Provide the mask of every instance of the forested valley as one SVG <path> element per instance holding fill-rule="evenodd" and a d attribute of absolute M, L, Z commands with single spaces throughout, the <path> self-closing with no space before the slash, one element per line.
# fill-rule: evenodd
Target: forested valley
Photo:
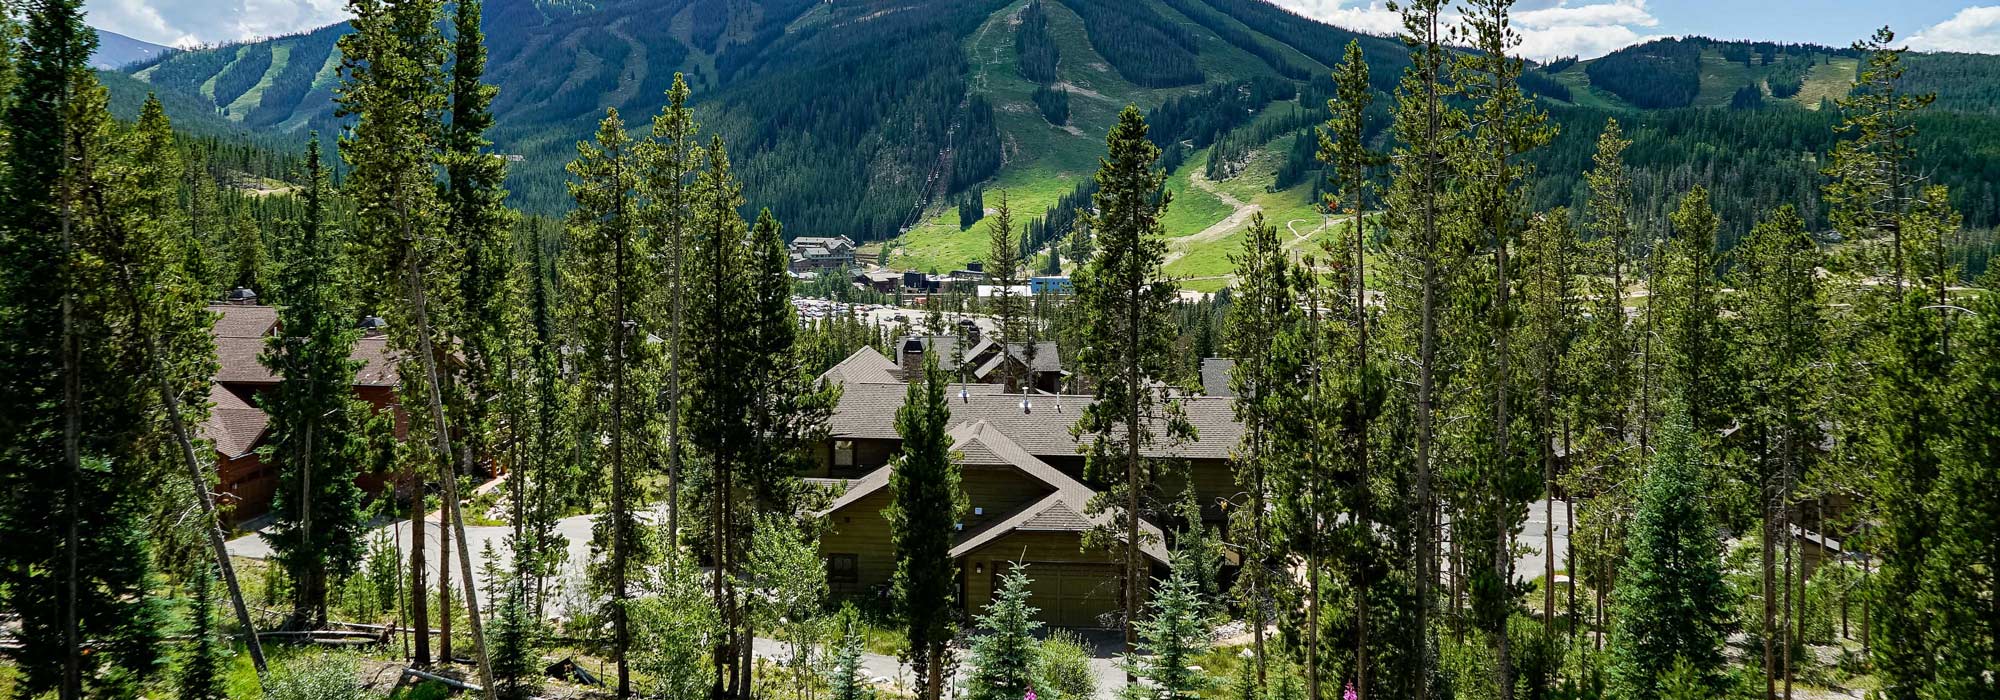
<path fill-rule="evenodd" d="M 1888 27 L 1843 48 L 1688 38 L 1645 43 L 1587 61 L 1522 61 L 1512 0 L 1410 0 L 1395 38 L 1354 34 L 1251 0 L 946 0 L 915 9 L 886 2 L 675 2 L 667 23 L 636 2 L 347 0 L 348 23 L 276 40 L 186 51 L 100 72 L 81 0 L 0 1 L 0 693 L 22 698 L 488 698 L 1344 700 L 1863 697 L 1928 700 L 2000 698 L 2000 272 L 1989 264 L 2000 214 L 1991 57 L 1908 52 Z M 956 272 L 882 267 L 940 229 Z M 1227 270 L 1195 281 L 1175 270 L 1206 255 Z"/>

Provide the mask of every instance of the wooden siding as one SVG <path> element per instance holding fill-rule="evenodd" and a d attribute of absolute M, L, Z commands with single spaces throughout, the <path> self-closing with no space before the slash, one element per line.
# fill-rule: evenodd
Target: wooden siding
<path fill-rule="evenodd" d="M 965 606 L 968 612 L 977 613 L 990 604 L 996 579 L 993 573 L 1004 572 L 1016 561 L 1029 563 L 1029 577 L 1034 578 L 1037 564 L 1049 568 L 1062 565 L 1064 585 L 1075 591 L 1076 580 L 1089 575 L 1098 579 L 1083 586 L 1092 590 L 1092 597 L 1099 598 L 1106 592 L 1114 602 L 1122 585 L 1118 575 L 1119 553 L 1099 549 L 1083 550 L 1081 533 L 1049 532 L 1015 532 L 963 557 L 961 561 L 961 583 Z M 1061 626 L 1077 626 L 1082 615 L 1073 611 L 1060 620 L 1055 609 L 1044 609 L 1039 616 L 1043 622 Z M 1045 586 L 1038 583 L 1037 592 L 1046 596 Z M 1103 565 L 1099 567 L 1083 567 L 1074 565 Z"/>

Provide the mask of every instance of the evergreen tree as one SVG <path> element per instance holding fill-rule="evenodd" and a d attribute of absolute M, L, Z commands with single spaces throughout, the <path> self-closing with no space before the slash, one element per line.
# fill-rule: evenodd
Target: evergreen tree
<path fill-rule="evenodd" d="M 259 402 L 270 417 L 272 435 L 265 458 L 279 469 L 279 483 L 272 502 L 273 525 L 267 533 L 277 559 L 291 578 L 293 614 L 301 624 L 312 628 L 325 624 L 330 580 L 352 574 L 362 558 L 366 516 L 363 493 L 355 484 L 366 448 L 361 429 L 370 409 L 352 395 L 355 374 L 362 364 L 351 357 L 358 335 L 348 281 L 344 278 L 346 241 L 327 219 L 328 185 L 316 137 L 308 139 L 303 210 L 288 243 L 284 265 L 273 290 L 286 302 L 279 310 L 278 324 L 284 334 L 268 338 L 260 361 L 281 379 Z"/>
<path fill-rule="evenodd" d="M 189 592 L 190 606 L 188 613 L 191 625 L 188 635 L 190 641 L 183 654 L 176 689 L 181 700 L 226 700 L 227 694 L 224 685 L 223 652 L 226 642 L 216 629 L 217 620 L 214 611 L 213 570 L 200 572 L 192 577 L 195 587 Z"/>
<path fill-rule="evenodd" d="M 1650 327 L 1658 329 L 1663 379 L 1657 387 L 1676 387 L 1696 428 L 1697 439 L 1705 444 L 1732 420 L 1734 406 L 1732 385 L 1724 351 L 1729 345 L 1726 328 L 1720 320 L 1720 284 L 1717 276 L 1722 266 L 1716 235 L 1719 224 L 1705 187 L 1695 186 L 1684 196 L 1669 217 L 1672 233 L 1663 247 L 1661 267 L 1652 280 L 1652 295 L 1646 311 Z"/>
<path fill-rule="evenodd" d="M 1569 428 L 1563 420 L 1580 389 L 1566 371 L 1574 351 L 1578 296 L 1574 288 L 1578 258 L 1577 238 L 1569 223 L 1571 218 L 1568 209 L 1560 207 L 1531 218 L 1521 247 L 1525 266 L 1523 337 L 1527 367 L 1535 383 L 1534 433 L 1542 468 L 1543 522 L 1542 541 L 1553 548 L 1555 539 L 1554 503 L 1557 499 L 1558 446 L 1565 444 Z M 1556 553 L 1547 549 L 1544 554 L 1543 586 L 1543 639 L 1552 645 L 1556 639 L 1554 625 L 1557 605 L 1555 597 Z M 1527 654 L 1550 653 L 1551 649 L 1527 650 Z"/>
<path fill-rule="evenodd" d="M 988 307 L 997 322 L 995 340 L 1010 357 L 1016 353 L 1011 346 L 1024 344 L 1019 359 L 1024 364 L 1019 370 L 1008 362 L 1006 382 L 1010 390 L 1026 391 L 1027 369 L 1033 364 L 1035 349 L 1031 343 L 1023 343 L 1031 336 L 1025 325 L 1033 321 L 1025 316 L 1027 298 L 1015 295 L 1015 287 L 1024 285 L 1021 241 L 1017 235 L 1006 190 L 1002 190 L 996 212 L 989 223 L 989 250 L 986 265 L 987 278 L 994 289 Z"/>
<path fill-rule="evenodd" d="M 1280 456 L 1273 453 L 1274 425 L 1280 418 L 1282 387 L 1291 380 L 1271 358 L 1278 336 L 1296 321 L 1296 273 L 1275 227 L 1268 224 L 1258 212 L 1246 232 L 1242 254 L 1233 257 L 1239 279 L 1226 320 L 1228 327 L 1227 354 L 1236 360 L 1230 380 L 1236 419 L 1244 426 L 1235 475 L 1247 502 L 1232 512 L 1236 544 L 1245 554 L 1236 589 L 1248 616 L 1253 641 L 1252 678 L 1261 693 L 1266 673 L 1265 631 L 1274 581 L 1279 581 L 1277 551 L 1269 531 L 1269 502 L 1274 481 L 1271 476 Z"/>
<path fill-rule="evenodd" d="M 251 217 L 247 208 L 238 208 L 230 224 L 229 252 L 231 269 L 229 286 L 233 289 L 248 289 L 262 296 L 271 291 L 266 285 L 271 266 L 263 233 L 261 229 Z"/>
<path fill-rule="evenodd" d="M 1404 144 L 1392 154 L 1393 172 L 1386 200 L 1386 225 L 1394 233 L 1391 250 L 1392 278 L 1406 282 L 1389 290 L 1390 325 L 1401 361 L 1414 368 L 1415 376 L 1401 402 L 1407 412 L 1414 449 L 1409 480 L 1413 494 L 1406 516 L 1412 533 L 1409 539 L 1414 606 L 1410 625 L 1418 667 L 1404 675 L 1416 700 L 1429 700 L 1435 656 L 1430 634 L 1438 568 L 1433 528 L 1437 518 L 1435 475 L 1439 453 L 1437 419 L 1440 399 L 1451 377 L 1440 340 L 1440 321 L 1449 289 L 1449 273 L 1456 265 L 1458 246 L 1447 244 L 1449 199 L 1456 184 L 1451 161 L 1446 157 L 1465 122 L 1465 115 L 1446 98 L 1451 89 L 1446 69 L 1453 51 L 1445 46 L 1442 0 L 1415 0 L 1401 7 L 1404 30 L 1400 37 L 1412 59 L 1397 88 L 1393 127 L 1397 143 Z M 1310 698 L 1319 699 L 1317 677 L 1307 676 Z"/>
<path fill-rule="evenodd" d="M 1702 453 L 1685 410 L 1670 406 L 1667 421 L 1661 428 L 1658 453 L 1642 487 L 1628 545 L 1630 552 L 1619 586 L 1614 593 L 1615 625 L 1611 635 L 1610 674 L 1622 696 L 1649 697 L 1662 693 L 1675 663 L 1689 663 L 1710 692 L 1722 691 L 1723 648 L 1733 604 L 1721 574 L 1720 549 L 1715 522 L 1701 496 L 1707 489 L 1701 463 Z"/>
<path fill-rule="evenodd" d="M 666 319 L 667 348 L 665 405 L 667 448 L 667 541 L 669 548 L 679 547 L 681 486 L 683 458 L 682 437 L 684 330 L 689 283 L 686 278 L 694 218 L 694 201 L 691 181 L 701 160 L 697 136 L 698 126 L 687 102 L 691 93 L 682 75 L 677 72 L 667 94 L 668 102 L 652 122 L 651 139 L 637 156 L 645 174 L 640 185 L 647 198 L 645 216 L 654 233 L 653 247 L 665 292 L 656 296 L 668 307 L 659 315 Z"/>
<path fill-rule="evenodd" d="M 1915 116 L 1935 101 L 1935 94 L 1906 92 L 1902 87 L 1905 68 L 1901 61 L 1906 48 L 1892 48 L 1896 34 L 1884 26 L 1868 39 L 1854 43 L 1853 50 L 1865 56 L 1854 90 L 1836 102 L 1844 119 L 1839 129 L 1844 136 L 1827 156 L 1825 201 L 1829 203 L 1829 220 L 1846 239 L 1875 244 L 1867 259 L 1892 277 L 1895 292 L 1900 296 L 1907 274 L 1901 228 L 1903 216 L 1916 196 L 1920 179 L 1914 169 L 1915 152 L 1911 140 L 1916 135 Z"/>
<path fill-rule="evenodd" d="M 949 555 L 955 527 L 967 505 L 960 487 L 960 472 L 949 437 L 951 415 L 947 397 L 948 379 L 932 353 L 926 353 L 921 381 L 912 381 L 896 421 L 903 448 L 890 475 L 894 501 L 884 512 L 890 523 L 896 566 L 892 580 L 898 612 L 908 626 L 908 657 L 918 680 L 918 697 L 930 700 L 941 697 L 943 681 L 951 664 L 950 643 L 956 633 L 950 610 L 958 588 L 956 566 Z"/>
<path fill-rule="evenodd" d="M 983 633 L 973 639 L 970 651 L 971 673 L 966 682 L 966 699 L 971 700 L 1018 700 L 1036 688 L 1039 650 L 1033 631 L 1042 625 L 1033 619 L 1038 609 L 1028 604 L 1030 582 L 1025 565 L 1016 563 L 1003 575 L 1000 589 L 976 623 Z"/>
<path fill-rule="evenodd" d="M 865 684 L 861 662 L 864 642 L 859 615 L 850 603 L 843 607 L 836 619 L 836 624 L 841 636 L 836 646 L 834 668 L 829 680 L 830 700 L 872 700 L 874 695 Z"/>
<path fill-rule="evenodd" d="M 1782 598 L 1774 582 L 1777 542 L 1790 542 L 1792 488 L 1802 479 L 1820 429 L 1812 406 L 1821 345 L 1820 296 L 1816 276 L 1820 261 L 1816 243 L 1806 233 L 1805 224 L 1791 207 L 1782 207 L 1753 228 L 1749 238 L 1736 250 L 1740 306 L 1734 310 L 1745 332 L 1736 363 L 1747 379 L 1748 409 L 1742 420 L 1754 445 L 1763 524 L 1761 553 L 1763 606 L 1760 635 L 1763 639 L 1767 695 L 1778 668 L 1775 640 L 1792 638 L 1774 634 L 1774 605 Z"/>
<path fill-rule="evenodd" d="M 424 519 L 424 489 L 432 467 L 445 471 L 453 456 L 438 359 L 453 352 L 440 325 L 433 323 L 432 314 L 448 311 L 461 249 L 443 241 L 444 216 L 434 175 L 446 96 L 441 75 L 447 52 L 438 28 L 443 16 L 438 0 L 349 0 L 353 31 L 339 39 L 342 81 L 335 92 L 339 112 L 359 118 L 339 143 L 349 169 L 343 189 L 355 207 L 354 237 L 365 279 L 383 281 L 386 288 L 366 291 L 361 297 L 381 301 L 389 329 L 389 345 L 402 358 L 398 365 L 400 401 L 406 406 L 428 406 L 429 420 L 413 420 L 409 457 L 412 522 Z M 409 566 L 414 662 L 421 667 L 431 662 L 424 528 L 412 528 Z M 455 507 L 456 480 L 443 478 L 447 510 Z"/>
<path fill-rule="evenodd" d="M 1209 650 L 1210 631 L 1202 614 L 1197 580 L 1179 568 L 1173 574 L 1159 585 L 1148 605 L 1152 614 L 1137 626 L 1141 641 L 1136 652 L 1126 654 L 1124 662 L 1128 675 L 1138 678 L 1142 682 L 1129 682 L 1122 688 L 1121 697 L 1130 700 L 1198 700 L 1211 684 L 1202 670 L 1195 667 L 1196 658 Z"/>
<path fill-rule="evenodd" d="M 1993 465 L 2000 464 L 2000 296 L 1989 290 L 1968 302 L 1972 314 L 1959 317 L 1952 344 L 1962 349 L 1956 363 L 1950 399 L 1960 413 L 1953 426 L 1952 447 L 1941 467 L 1936 493 L 1939 536 L 1925 574 L 1927 584 L 1922 596 L 1933 609 L 1930 635 L 1939 658 L 1933 697 L 1963 698 L 1995 697 L 2000 685 L 2000 609 L 1994 606 L 1999 589 L 1992 572 L 2000 570 L 2000 480 Z M 1988 272 L 1989 289 L 2000 275 Z"/>
<path fill-rule="evenodd" d="M 499 580 L 493 584 L 500 588 L 497 598 L 498 612 L 493 634 L 492 668 L 497 684 L 497 696 L 502 700 L 528 700 L 540 691 L 541 665 L 538 650 L 540 643 L 539 621 L 533 618 L 524 581 L 512 572 L 498 572 Z"/>
<path fill-rule="evenodd" d="M 578 406 L 590 411 L 584 442 L 599 453 L 596 459 L 609 467 L 609 512 L 593 526 L 593 550 L 606 558 L 593 567 L 593 580 L 609 597 L 613 658 L 618 667 L 617 693 L 622 697 L 630 694 L 629 584 L 650 559 L 635 507 L 650 429 L 639 386 L 651 358 L 636 311 L 643 302 L 651 278 L 638 228 L 636 192 L 638 177 L 629 139 L 615 109 L 610 111 L 600 124 L 595 143 L 581 143 L 570 171 L 575 179 L 569 186 L 578 206 L 570 215 L 562 276 L 571 317 L 568 324 L 578 346 Z"/>
<path fill-rule="evenodd" d="M 1518 273 L 1511 258 L 1523 230 L 1524 206 L 1523 186 L 1533 172 L 1521 156 L 1546 145 L 1556 135 L 1546 116 L 1520 88 L 1523 61 L 1509 54 L 1522 40 L 1510 25 L 1513 0 L 1472 0 L 1455 35 L 1476 50 L 1460 55 L 1452 66 L 1459 93 L 1471 102 L 1471 126 L 1464 148 L 1455 152 L 1457 171 L 1466 183 L 1463 202 L 1476 245 L 1491 252 L 1491 267 L 1478 270 L 1477 276 L 1490 275 L 1491 292 L 1466 301 L 1480 307 L 1474 331 L 1459 336 L 1488 346 L 1490 351 L 1471 354 L 1470 372 L 1480 397 L 1489 403 L 1466 439 L 1490 444 L 1465 446 L 1472 452 L 1459 477 L 1464 502 L 1462 520 L 1454 520 L 1454 544 L 1463 540 L 1473 621 L 1485 632 L 1495 656 L 1495 682 L 1502 700 L 1514 697 L 1514 667 L 1506 626 L 1518 594 L 1513 583 L 1512 541 L 1526 514 L 1525 505 L 1537 492 L 1533 457 L 1547 446 L 1528 440 L 1527 422 L 1515 420 L 1523 407 L 1526 392 L 1519 391 L 1524 375 L 1516 363 L 1514 336 L 1521 316 L 1512 297 Z"/>
<path fill-rule="evenodd" d="M 1937 506 L 1946 497 L 1936 489 L 1956 415 L 1946 404 L 1951 362 L 1945 351 L 1946 324 L 1928 307 L 1933 302 L 1922 290 L 1910 289 L 1899 302 L 1885 306 L 1876 324 L 1866 355 L 1873 361 L 1872 384 L 1864 415 L 1869 421 L 1864 453 L 1875 465 L 1870 494 L 1882 522 L 1869 533 L 1882 563 L 1872 583 L 1871 652 L 1882 682 L 1881 696 L 1895 700 L 1922 698 L 1927 685 L 1939 677 L 1937 639 L 1930 632 L 1936 615 L 1923 595 L 1910 595 L 1925 588 L 1928 563 L 1942 532 Z"/>
<path fill-rule="evenodd" d="M 1107 155 L 1100 159 L 1094 213 L 1088 218 L 1097 251 L 1074 281 L 1076 313 L 1083 348 L 1077 358 L 1078 374 L 1091 388 L 1093 398 L 1071 433 L 1089 436 L 1087 472 L 1109 486 L 1092 497 L 1088 509 L 1093 514 L 1111 513 L 1111 524 L 1087 538 L 1100 544 L 1120 541 L 1125 614 L 1124 635 L 1128 652 L 1137 642 L 1136 626 L 1145 576 L 1140 519 L 1142 500 L 1149 496 L 1157 465 L 1141 455 L 1157 440 L 1181 441 L 1194 433 L 1170 393 L 1149 388 L 1150 382 L 1174 380 L 1175 352 L 1171 307 L 1177 295 L 1176 285 L 1162 273 L 1166 249 L 1161 218 L 1172 198 L 1162 190 L 1166 174 L 1153 168 L 1161 150 L 1148 139 L 1145 118 L 1135 106 L 1127 106 L 1107 137 Z"/>

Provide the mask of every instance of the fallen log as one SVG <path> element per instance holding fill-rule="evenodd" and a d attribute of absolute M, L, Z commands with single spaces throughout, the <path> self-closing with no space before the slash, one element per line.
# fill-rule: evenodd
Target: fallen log
<path fill-rule="evenodd" d="M 413 668 L 405 667 L 402 675 L 406 678 L 412 676 L 425 680 L 438 682 L 455 689 L 471 692 L 483 692 L 483 687 L 443 676 L 423 671 Z"/>

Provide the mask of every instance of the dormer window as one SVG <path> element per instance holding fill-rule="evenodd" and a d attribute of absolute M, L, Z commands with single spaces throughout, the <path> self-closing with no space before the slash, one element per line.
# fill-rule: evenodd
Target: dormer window
<path fill-rule="evenodd" d="M 838 440 L 834 442 L 833 455 L 833 464 L 837 467 L 850 467 L 855 466 L 855 454 L 854 445 L 851 440 Z"/>

